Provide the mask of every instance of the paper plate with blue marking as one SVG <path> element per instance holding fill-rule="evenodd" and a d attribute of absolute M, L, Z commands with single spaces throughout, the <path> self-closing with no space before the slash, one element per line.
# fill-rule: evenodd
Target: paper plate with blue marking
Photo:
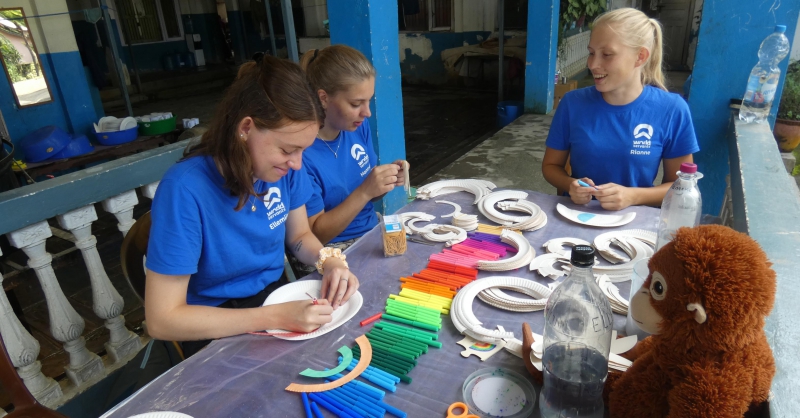
<path fill-rule="evenodd" d="M 636 216 L 636 212 L 630 212 L 622 214 L 599 214 L 571 209 L 561 204 L 557 204 L 556 211 L 569 220 L 584 225 L 599 227 L 615 227 L 625 225 L 633 221 Z"/>

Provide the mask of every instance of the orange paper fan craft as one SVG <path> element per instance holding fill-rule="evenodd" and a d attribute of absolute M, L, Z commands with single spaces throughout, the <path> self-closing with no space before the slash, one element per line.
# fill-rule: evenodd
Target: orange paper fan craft
<path fill-rule="evenodd" d="M 372 356 L 372 350 L 370 342 L 364 334 L 355 340 L 360 349 L 360 359 L 356 366 L 348 374 L 337 380 L 328 383 L 322 384 L 305 385 L 296 383 L 292 383 L 284 389 L 287 391 L 296 392 L 322 392 L 339 387 L 349 382 L 359 376 L 370 364 Z"/>

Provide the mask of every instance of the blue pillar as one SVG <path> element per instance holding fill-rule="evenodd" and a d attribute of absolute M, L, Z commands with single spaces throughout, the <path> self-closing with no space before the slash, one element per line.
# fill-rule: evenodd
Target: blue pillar
<path fill-rule="evenodd" d="M 757 62 L 757 51 L 763 39 L 773 32 L 775 24 L 787 25 L 786 37 L 793 40 L 800 9 L 797 2 L 785 2 L 783 7 L 775 8 L 771 2 L 754 2 L 750 0 L 728 0 L 724 7 L 704 7 L 698 35 L 698 43 L 692 77 L 692 83 L 688 101 L 701 152 L 694 156 L 699 169 L 705 176 L 699 184 L 703 198 L 703 213 L 715 215 L 719 213 L 726 185 L 725 178 L 729 171 L 728 162 L 728 146 L 726 136 L 731 113 L 729 106 L 730 99 L 743 97 L 750 71 Z M 783 88 L 783 81 L 788 64 L 788 57 L 780 63 L 782 75 L 770 118 L 774 120 L 778 100 Z"/>
<path fill-rule="evenodd" d="M 528 21 L 527 44 L 525 71 L 525 90 L 524 107 L 526 113 L 547 114 L 552 110 L 555 89 L 554 84 L 556 70 L 559 12 L 559 0 L 528 0 Z"/>
<path fill-rule="evenodd" d="M 400 67 L 399 63 L 398 16 L 397 2 L 391 2 L 383 0 L 328 0 L 327 6 L 330 23 L 331 43 L 348 45 L 361 51 L 373 64 L 377 73 L 375 88 L 375 95 L 371 103 L 372 116 L 369 120 L 374 144 L 381 165 L 405 158 L 405 147 Z M 380 213 L 389 214 L 394 212 L 405 204 L 406 200 L 403 190 L 399 188 L 386 195 L 378 206 Z"/>

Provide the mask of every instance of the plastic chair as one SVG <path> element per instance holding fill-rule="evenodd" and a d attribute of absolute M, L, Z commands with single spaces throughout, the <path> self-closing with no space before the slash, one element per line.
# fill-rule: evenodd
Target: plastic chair
<path fill-rule="evenodd" d="M 30 393 L 19 376 L 9 357 L 2 339 L 0 337 L 0 351 L 2 351 L 2 357 L 0 357 L 0 381 L 4 390 L 10 395 L 14 410 L 4 417 L 11 418 L 69 418 L 40 404 Z"/>

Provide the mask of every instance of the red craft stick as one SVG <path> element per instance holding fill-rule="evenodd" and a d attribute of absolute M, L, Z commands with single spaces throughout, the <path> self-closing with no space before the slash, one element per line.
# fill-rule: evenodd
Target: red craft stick
<path fill-rule="evenodd" d="M 472 278 L 476 278 L 478 274 L 478 270 L 464 267 L 444 262 L 445 261 L 430 260 L 427 267 L 431 269 L 439 270 L 451 273 L 454 273 Z"/>
<path fill-rule="evenodd" d="M 380 312 L 376 314 L 365 319 L 360 322 L 360 326 L 364 326 L 371 323 L 376 321 L 381 318 L 382 313 L 384 312 Z"/>

